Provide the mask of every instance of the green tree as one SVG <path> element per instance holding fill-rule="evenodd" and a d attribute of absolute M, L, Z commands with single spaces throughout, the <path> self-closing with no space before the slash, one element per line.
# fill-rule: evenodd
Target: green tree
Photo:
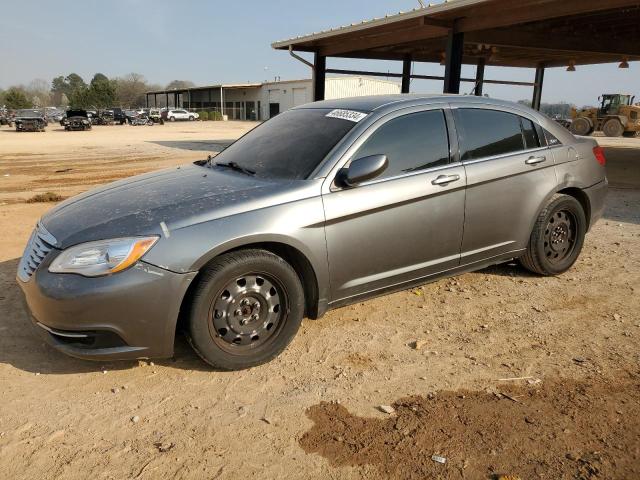
<path fill-rule="evenodd" d="M 89 88 L 85 86 L 86 87 L 77 88 L 68 95 L 68 99 L 69 107 L 76 109 L 84 109 L 89 108 L 92 104 L 92 99 L 89 90 Z"/>
<path fill-rule="evenodd" d="M 71 73 L 65 77 L 61 76 L 55 77 L 52 81 L 51 91 L 52 97 L 52 101 L 56 106 L 62 103 L 63 94 L 69 99 L 73 96 L 75 91 L 75 97 L 83 96 L 87 86 L 82 77 L 75 73 Z"/>
<path fill-rule="evenodd" d="M 82 77 L 75 73 L 71 73 L 65 78 L 65 82 L 68 86 L 69 92 L 71 92 L 74 90 L 83 88 L 88 86 L 87 85 L 82 78 Z"/>
<path fill-rule="evenodd" d="M 89 95 L 92 105 L 98 108 L 104 108 L 112 106 L 115 104 L 116 96 L 116 87 L 115 82 L 111 81 L 104 74 L 96 73 L 91 81 L 89 89 Z"/>
<path fill-rule="evenodd" d="M 18 87 L 12 87 L 7 90 L 5 97 L 5 101 L 7 108 L 14 109 L 19 109 L 30 108 L 32 105 L 24 91 Z"/>
<path fill-rule="evenodd" d="M 67 91 L 65 82 L 63 76 L 59 76 L 52 79 L 51 94 L 52 102 L 56 105 L 62 104 L 61 103 L 63 95 L 68 95 L 68 91 Z"/>

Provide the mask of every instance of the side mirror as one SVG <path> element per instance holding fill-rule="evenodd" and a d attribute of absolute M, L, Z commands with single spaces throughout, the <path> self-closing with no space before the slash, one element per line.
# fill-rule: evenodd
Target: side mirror
<path fill-rule="evenodd" d="M 377 177 L 385 171 L 388 166 L 388 160 L 386 155 L 379 154 L 360 158 L 354 160 L 350 163 L 349 167 L 341 169 L 337 177 L 338 182 L 340 186 L 352 187 Z"/>

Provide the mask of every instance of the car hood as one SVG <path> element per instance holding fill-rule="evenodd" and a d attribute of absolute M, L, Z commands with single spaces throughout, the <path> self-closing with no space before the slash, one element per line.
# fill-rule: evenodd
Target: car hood
<path fill-rule="evenodd" d="M 192 165 L 179 167 L 125 179 L 74 197 L 60 204 L 45 215 L 41 220 L 42 225 L 57 239 L 56 247 L 63 248 L 79 243 L 109 238 L 157 234 L 165 235 L 170 231 L 246 211 L 273 205 L 290 200 L 296 190 L 304 191 L 300 181 L 274 181 L 257 178 L 237 172 Z"/>

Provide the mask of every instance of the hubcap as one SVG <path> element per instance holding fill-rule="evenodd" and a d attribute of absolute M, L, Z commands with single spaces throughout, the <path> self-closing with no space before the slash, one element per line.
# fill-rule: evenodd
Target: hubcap
<path fill-rule="evenodd" d="M 231 350 L 237 353 L 242 350 L 256 347 L 263 344 L 272 338 L 281 325 L 286 305 L 286 295 L 284 290 L 277 280 L 267 275 L 259 274 L 250 274 L 232 280 L 219 292 L 213 302 L 211 314 L 211 319 L 213 327 L 213 339 L 218 345 L 226 350 Z"/>
<path fill-rule="evenodd" d="M 573 253 L 576 237 L 576 221 L 574 216 L 570 211 L 562 210 L 552 214 L 545 231 L 544 242 L 544 249 L 546 258 L 552 263 L 557 263 L 561 262 L 567 258 Z"/>

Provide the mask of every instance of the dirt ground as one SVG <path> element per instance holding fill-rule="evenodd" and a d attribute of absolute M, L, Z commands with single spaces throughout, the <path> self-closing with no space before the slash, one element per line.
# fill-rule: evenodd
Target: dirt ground
<path fill-rule="evenodd" d="M 209 370 L 179 336 L 174 359 L 152 362 L 94 363 L 68 358 L 44 345 L 33 332 L 14 279 L 18 261 L 32 227 L 52 203 L 26 203 L 34 194 L 52 192 L 65 197 L 117 178 L 201 158 L 253 127 L 252 123 L 191 123 L 149 127 L 96 127 L 92 132 L 64 132 L 54 127 L 43 133 L 17 134 L 2 126 L 0 135 L 0 479 L 144 479 L 165 478 L 188 479 L 349 479 L 392 478 L 485 479 L 510 474 L 524 479 L 640 479 L 640 139 L 601 140 L 607 149 L 611 187 L 605 217 L 589 232 L 581 258 L 570 272 L 555 278 L 535 277 L 514 264 L 498 266 L 332 311 L 319 321 L 305 321 L 294 343 L 276 361 L 247 371 L 226 373 Z M 443 464 L 432 459 L 433 454 L 447 459 Z"/>

